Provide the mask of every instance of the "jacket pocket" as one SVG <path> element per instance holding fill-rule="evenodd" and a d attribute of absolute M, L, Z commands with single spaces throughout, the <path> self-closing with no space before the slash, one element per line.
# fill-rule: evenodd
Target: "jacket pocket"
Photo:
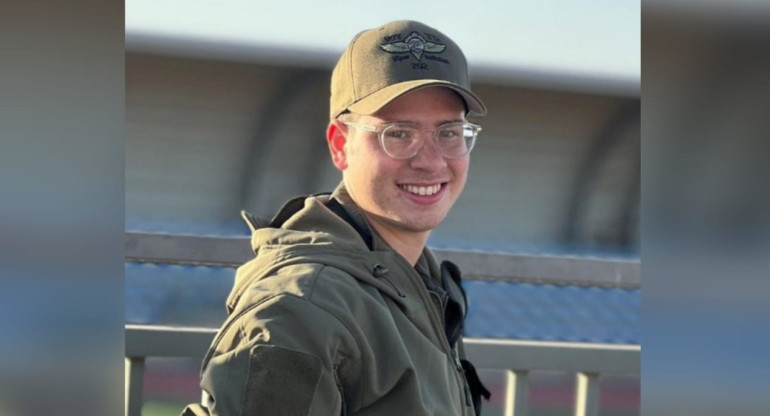
<path fill-rule="evenodd" d="M 240 415 L 280 416 L 308 414 L 313 406 L 313 398 L 322 377 L 323 366 L 321 360 L 315 356 L 301 352 L 270 345 L 258 345 L 251 350 L 248 380 L 244 393 L 244 401 Z"/>

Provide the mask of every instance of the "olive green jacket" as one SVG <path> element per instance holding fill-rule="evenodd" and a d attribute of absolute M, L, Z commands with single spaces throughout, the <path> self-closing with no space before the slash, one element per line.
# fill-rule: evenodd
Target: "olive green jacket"
<path fill-rule="evenodd" d="M 328 195 L 291 200 L 274 219 L 270 227 L 261 228 L 253 222 L 251 244 L 256 256 L 237 270 L 236 281 L 227 301 L 229 316 L 216 336 L 204 360 L 201 381 L 203 396 L 201 404 L 188 406 L 184 415 L 320 415 L 474 415 L 474 405 L 461 363 L 461 339 L 450 345 L 445 315 L 450 303 L 458 310 L 460 329 L 467 305 L 455 266 L 445 261 L 441 266 L 426 248 L 422 258 L 433 278 L 447 289 L 444 299 L 430 294 L 417 270 L 395 251 L 383 248 L 383 241 L 375 235 L 374 250 L 370 248 L 352 223 L 330 209 Z M 360 221 L 361 216 L 356 207 L 346 201 L 345 210 Z M 451 272 L 457 274 L 456 280 L 446 278 Z"/>

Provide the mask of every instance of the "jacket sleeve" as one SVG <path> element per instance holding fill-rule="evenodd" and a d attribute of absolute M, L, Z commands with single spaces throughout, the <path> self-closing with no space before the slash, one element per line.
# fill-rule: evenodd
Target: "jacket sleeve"
<path fill-rule="evenodd" d="M 358 356 L 356 341 L 347 328 L 329 312 L 301 297 L 284 294 L 265 300 L 261 304 L 245 309 L 212 347 L 212 357 L 204 367 L 201 380 L 203 391 L 202 405 L 206 407 L 211 415 L 226 416 L 258 415 L 262 416 L 323 415 L 343 415 L 345 403 L 343 386 L 340 382 L 340 374 L 353 371 L 354 361 L 345 358 Z"/>

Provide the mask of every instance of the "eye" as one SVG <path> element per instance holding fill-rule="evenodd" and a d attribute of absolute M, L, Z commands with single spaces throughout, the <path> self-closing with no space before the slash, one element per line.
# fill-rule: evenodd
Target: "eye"
<path fill-rule="evenodd" d="M 393 126 L 395 127 L 388 128 L 384 133 L 386 138 L 390 139 L 401 140 L 411 140 L 414 136 L 414 130 L 409 128 L 401 127 Z"/>
<path fill-rule="evenodd" d="M 452 127 L 447 127 L 440 129 L 438 135 L 439 139 L 450 140 L 454 140 L 464 136 L 462 130 L 462 126 L 450 126 Z"/>
<path fill-rule="evenodd" d="M 458 134 L 455 130 L 449 129 L 442 129 L 439 133 L 439 137 L 442 138 L 453 138 L 457 136 L 458 136 Z"/>

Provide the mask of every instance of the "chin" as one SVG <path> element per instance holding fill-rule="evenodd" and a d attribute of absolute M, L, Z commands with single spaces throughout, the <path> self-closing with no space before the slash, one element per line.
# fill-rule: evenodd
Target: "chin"
<path fill-rule="evenodd" d="M 436 228 L 440 225 L 443 220 L 443 217 L 439 219 L 408 219 L 404 218 L 393 220 L 403 229 L 408 230 L 414 232 L 425 232 L 430 231 Z"/>

